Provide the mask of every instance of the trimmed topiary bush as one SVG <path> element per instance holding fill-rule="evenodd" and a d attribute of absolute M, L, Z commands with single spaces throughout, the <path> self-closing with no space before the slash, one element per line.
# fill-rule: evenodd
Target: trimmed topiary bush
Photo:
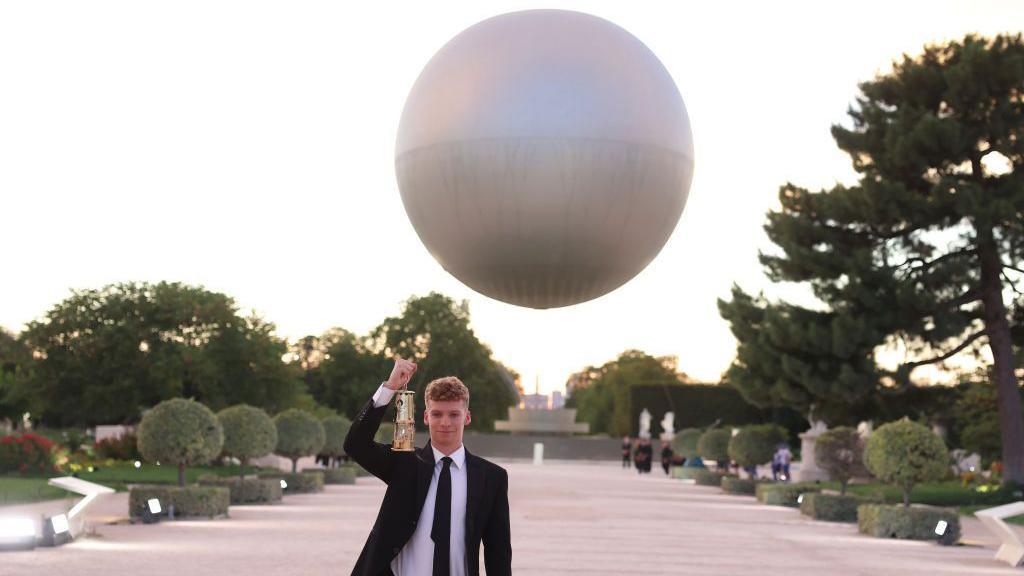
<path fill-rule="evenodd" d="M 245 478 L 241 479 L 234 477 L 222 477 L 214 475 L 205 475 L 199 479 L 200 486 L 220 486 L 228 488 L 230 495 L 230 504 L 259 504 L 272 503 L 281 501 L 283 492 L 278 480 L 274 479 Z"/>
<path fill-rule="evenodd" d="M 297 409 L 289 409 L 277 415 L 275 422 L 277 430 L 277 446 L 274 452 L 279 455 L 288 458 L 292 461 L 292 472 L 296 473 L 297 461 L 300 457 L 316 455 L 323 446 L 325 441 L 324 426 L 309 412 Z"/>
<path fill-rule="evenodd" d="M 351 467 L 338 467 L 340 468 L 328 469 L 305 470 L 302 472 L 314 472 L 322 474 L 324 484 L 328 485 L 351 484 L 355 484 L 356 480 L 356 471 Z"/>
<path fill-rule="evenodd" d="M 262 409 L 242 404 L 227 408 L 216 414 L 224 432 L 224 444 L 222 450 L 224 454 L 236 458 L 240 461 L 239 479 L 244 480 L 246 463 L 251 459 L 265 456 L 275 449 L 277 445 L 277 429 L 272 419 Z"/>
<path fill-rule="evenodd" d="M 286 472 L 264 472 L 257 476 L 262 479 L 285 480 L 287 487 L 283 489 L 283 494 L 313 493 L 323 491 L 324 483 L 324 474 L 319 472 L 288 473 Z"/>
<path fill-rule="evenodd" d="M 838 522 L 857 522 L 858 516 L 858 507 L 871 500 L 861 496 L 845 495 L 830 493 L 812 493 L 804 495 L 803 501 L 799 506 L 801 513 L 815 519 L 820 520 Z"/>
<path fill-rule="evenodd" d="M 720 487 L 724 478 L 728 477 L 735 478 L 735 476 L 716 471 L 713 471 L 706 468 L 695 468 L 694 471 L 694 479 L 696 484 L 702 486 L 707 486 Z"/>
<path fill-rule="evenodd" d="M 325 443 L 319 452 L 333 458 L 340 458 L 345 454 L 343 446 L 345 438 L 351 426 L 351 421 L 343 416 L 334 415 L 324 418 L 321 422 L 324 428 L 325 436 Z"/>
<path fill-rule="evenodd" d="M 755 495 L 756 491 L 757 481 L 730 476 L 726 476 L 721 478 L 721 487 L 724 492 L 735 495 Z"/>
<path fill-rule="evenodd" d="M 675 453 L 684 457 L 689 461 L 698 456 L 697 444 L 702 433 L 699 429 L 683 429 L 673 436 L 671 443 L 671 447 Z"/>
<path fill-rule="evenodd" d="M 728 468 L 729 460 L 729 456 L 728 449 L 731 438 L 731 431 L 726 429 L 712 429 L 703 433 L 698 440 L 697 447 L 697 452 L 704 461 L 711 460 L 715 461 L 718 469 Z"/>
<path fill-rule="evenodd" d="M 959 516 L 955 511 L 941 508 L 917 505 L 909 507 L 877 504 L 861 504 L 857 514 L 858 528 L 861 533 L 881 538 L 892 538 L 918 540 L 937 540 L 940 544 L 949 545 L 956 543 L 959 539 L 961 532 Z M 945 533 L 941 535 L 936 534 L 936 528 L 940 521 L 946 523 Z"/>
<path fill-rule="evenodd" d="M 864 441 L 856 430 L 848 427 L 838 427 L 827 431 L 818 437 L 815 446 L 815 459 L 819 466 L 828 472 L 831 479 L 840 482 L 840 495 L 845 495 L 848 482 L 854 477 L 865 476 L 868 472 L 863 462 L 864 454 Z"/>
<path fill-rule="evenodd" d="M 230 493 L 228 488 L 219 486 L 190 486 L 184 487 L 162 486 L 140 487 L 131 488 L 129 498 L 129 511 L 132 518 L 141 517 L 150 499 L 156 498 L 160 500 L 162 511 L 160 515 L 168 516 L 173 505 L 175 518 L 190 517 L 205 517 L 210 518 L 227 515 L 230 503 Z"/>
<path fill-rule="evenodd" d="M 875 430 L 866 443 L 864 461 L 869 471 L 881 481 L 896 485 L 902 491 L 904 507 L 910 507 L 910 494 L 915 484 L 941 479 L 947 472 L 949 464 L 949 456 L 944 441 L 924 426 L 904 418 L 884 425 Z"/>
<path fill-rule="evenodd" d="M 205 406 L 198 402 L 181 398 L 176 398 L 162 402 L 145 413 L 138 428 L 138 447 L 142 455 L 146 460 L 178 466 L 178 486 L 185 487 L 185 467 L 209 462 L 220 454 L 223 444 L 223 431 L 217 417 Z"/>
<path fill-rule="evenodd" d="M 728 456 L 741 467 L 746 468 L 761 465 L 770 462 L 779 444 L 785 440 L 785 431 L 776 425 L 771 424 L 744 426 L 730 441 L 728 447 Z"/>
<path fill-rule="evenodd" d="M 813 485 L 791 484 L 761 483 L 756 486 L 756 495 L 759 502 L 768 505 L 774 505 L 792 507 L 800 507 L 799 501 L 799 496 L 821 491 L 819 487 Z"/>

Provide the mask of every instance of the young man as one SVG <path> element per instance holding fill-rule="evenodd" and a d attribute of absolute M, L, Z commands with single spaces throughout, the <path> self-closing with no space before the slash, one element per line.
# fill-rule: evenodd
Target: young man
<path fill-rule="evenodd" d="M 414 363 L 397 357 L 392 373 L 355 419 L 345 440 L 344 449 L 350 457 L 388 485 L 374 526 L 352 572 L 352 576 L 479 576 L 479 545 L 484 545 L 484 562 L 487 576 L 511 574 L 511 554 L 507 473 L 503 468 L 469 453 L 462 444 L 464 426 L 470 424 L 469 391 L 455 376 L 433 380 L 426 388 L 424 422 L 429 428 L 430 440 L 425 447 L 411 452 L 397 452 L 373 440 L 388 404 L 396 391 L 406 386 L 417 368 Z"/>

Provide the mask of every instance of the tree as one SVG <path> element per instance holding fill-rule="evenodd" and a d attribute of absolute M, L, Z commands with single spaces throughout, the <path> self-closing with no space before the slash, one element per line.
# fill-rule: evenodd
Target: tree
<path fill-rule="evenodd" d="M 909 360 L 894 370 L 879 370 L 883 385 L 910 386 L 917 367 L 939 364 L 963 352 L 981 353 L 982 346 L 988 346 L 998 398 L 1003 457 L 1007 479 L 1024 482 L 1024 436 L 1010 318 L 1019 316 L 1024 300 L 1016 286 L 1024 273 L 1024 174 L 1024 116 L 1019 99 L 1024 75 L 1024 43 L 1020 34 L 986 39 L 971 35 L 944 45 L 926 46 L 921 54 L 894 62 L 892 71 L 861 84 L 855 107 L 850 108 L 851 125 L 831 128 L 839 148 L 850 155 L 859 183 L 813 192 L 788 183 L 780 191 L 781 210 L 770 212 L 765 231 L 781 251 L 760 256 L 772 281 L 807 282 L 829 315 L 812 324 L 820 329 L 824 319 L 856 327 L 851 348 L 858 351 L 873 343 L 905 348 Z M 852 364 L 850 369 L 857 380 L 871 378 L 871 371 Z M 796 384 L 810 388 L 802 377 Z M 827 355 L 833 365 L 839 356 Z"/>
<path fill-rule="evenodd" d="M 868 412 L 871 400 L 879 385 L 880 375 L 876 368 L 873 350 L 883 337 L 871 329 L 867 321 L 840 314 L 811 310 L 785 303 L 770 303 L 762 296 L 752 297 L 734 285 L 731 301 L 718 300 L 720 315 L 729 323 L 738 344 L 736 358 L 725 373 L 725 382 L 738 390 L 745 400 L 758 408 L 779 407 L 791 408 L 813 419 L 822 419 L 830 423 L 852 423 Z"/>
<path fill-rule="evenodd" d="M 22 340 L 0 327 L 0 419 L 7 418 L 15 422 L 20 421 L 24 412 L 39 413 L 34 410 L 39 406 L 38 402 L 34 403 L 27 383 L 34 363 L 31 351 Z"/>
<path fill-rule="evenodd" d="M 682 430 L 675 434 L 671 442 L 671 446 L 675 453 L 681 455 L 689 461 L 698 456 L 697 444 L 702 434 L 701 430 L 691 428 Z"/>
<path fill-rule="evenodd" d="M 998 398 L 996 388 L 989 382 L 973 382 L 965 385 L 953 407 L 955 428 L 960 440 L 960 446 L 970 452 L 977 452 L 986 464 L 998 459 L 1001 452 L 1001 437 L 999 420 L 991 416 L 998 413 Z"/>
<path fill-rule="evenodd" d="M 632 408 L 630 387 L 639 384 L 670 386 L 678 385 L 684 382 L 685 376 L 677 371 L 674 357 L 655 358 L 639 350 L 628 350 L 599 368 L 589 367 L 573 377 L 574 385 L 567 405 L 577 408 L 579 418 L 589 423 L 592 432 L 602 432 L 617 436 L 633 434 Z"/>
<path fill-rule="evenodd" d="M 749 469 L 770 462 L 779 443 L 783 442 L 785 438 L 785 431 L 773 424 L 744 426 L 736 435 L 732 436 L 728 446 L 728 456 L 741 467 Z M 756 473 L 751 471 L 751 479 L 756 479 Z"/>
<path fill-rule="evenodd" d="M 352 423 L 349 419 L 343 416 L 335 415 L 323 419 L 322 422 L 325 434 L 325 442 L 320 452 L 336 459 L 344 455 L 344 442 Z"/>
<path fill-rule="evenodd" d="M 42 422 L 57 427 L 137 422 L 143 409 L 177 396 L 195 398 L 216 409 L 243 402 L 276 411 L 291 405 L 303 390 L 298 373 L 280 361 L 286 345 L 273 335 L 274 326 L 257 317 L 239 317 L 234 301 L 226 295 L 183 284 L 162 282 L 158 284 L 134 283 L 110 285 L 98 290 L 72 291 L 72 296 L 51 308 L 42 320 L 30 323 L 21 338 L 39 359 L 33 366 L 27 386 L 42 411 Z"/>
<path fill-rule="evenodd" d="M 864 451 L 864 441 L 856 430 L 848 427 L 838 427 L 829 430 L 820 435 L 815 444 L 815 460 L 830 476 L 834 480 L 840 482 L 840 495 L 844 495 L 850 479 L 859 476 L 865 475 L 867 471 L 863 463 Z"/>
<path fill-rule="evenodd" d="M 341 328 L 332 328 L 316 340 L 321 360 L 314 365 L 312 357 L 308 355 L 306 376 L 310 386 L 309 390 L 317 402 L 353 419 L 363 405 L 368 401 L 390 371 L 390 359 L 381 352 L 374 349 L 374 343 L 371 338 L 358 336 Z"/>
<path fill-rule="evenodd" d="M 906 419 L 886 424 L 874 431 L 867 441 L 864 454 L 864 462 L 870 472 L 882 481 L 896 485 L 902 492 L 904 507 L 909 507 L 911 491 L 916 484 L 940 479 L 949 469 L 949 455 L 943 441 L 926 427 Z"/>
<path fill-rule="evenodd" d="M 244 467 L 250 459 L 261 457 L 273 451 L 277 445 L 277 432 L 275 424 L 266 412 L 261 409 L 243 404 L 221 410 L 217 415 L 223 430 L 224 440 L 222 449 L 223 453 L 240 461 L 240 481 L 245 479 Z"/>
<path fill-rule="evenodd" d="M 292 461 L 292 474 L 297 472 L 297 460 L 302 457 L 317 454 L 325 443 L 325 435 L 324 428 L 320 421 L 308 412 L 296 409 L 289 409 L 276 416 L 274 420 L 277 431 L 277 445 L 274 451 L 278 455 L 288 458 Z"/>
<path fill-rule="evenodd" d="M 479 340 L 470 326 L 470 314 L 467 302 L 457 303 L 448 297 L 436 292 L 426 296 L 412 297 L 404 303 L 400 315 L 386 318 L 371 334 L 375 348 L 388 360 L 396 355 L 416 361 L 419 366 L 408 388 L 415 391 L 418 404 L 423 407 L 423 393 L 427 384 L 436 378 L 452 375 L 456 376 L 470 389 L 470 408 L 473 418 L 473 427 L 491 431 L 495 420 L 507 417 L 507 408 L 518 401 L 514 383 L 492 358 L 491 350 Z M 378 386 L 380 379 L 387 375 L 382 369 L 372 381 L 371 393 Z M 371 394 L 367 394 L 360 399 L 360 404 L 365 403 Z"/>
<path fill-rule="evenodd" d="M 711 460 L 716 462 L 716 467 L 720 470 L 724 469 L 728 470 L 730 461 L 729 457 L 728 448 L 732 435 L 730 430 L 726 429 L 718 428 L 709 430 L 703 433 L 698 440 L 697 450 L 703 461 Z"/>
<path fill-rule="evenodd" d="M 162 402 L 145 413 L 139 426 L 137 443 L 139 450 L 147 461 L 166 463 L 178 466 L 178 486 L 185 486 L 185 467 L 208 462 L 220 454 L 224 440 L 223 431 L 219 421 L 210 409 L 195 400 L 176 398 Z"/>

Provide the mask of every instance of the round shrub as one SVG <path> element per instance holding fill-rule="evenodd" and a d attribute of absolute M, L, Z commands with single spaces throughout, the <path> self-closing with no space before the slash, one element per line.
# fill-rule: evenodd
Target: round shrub
<path fill-rule="evenodd" d="M 697 444 L 701 434 L 700 430 L 691 428 L 682 430 L 676 433 L 671 442 L 671 446 L 674 452 L 682 456 L 688 460 L 692 460 L 698 456 Z"/>
<path fill-rule="evenodd" d="M 317 454 L 323 446 L 325 441 L 324 426 L 309 412 L 297 409 L 289 409 L 277 415 L 274 420 L 277 430 L 277 445 L 274 453 L 292 460 L 292 472 L 296 473 L 297 460 L 302 457 Z"/>
<path fill-rule="evenodd" d="M 851 478 L 866 475 L 867 471 L 863 463 L 864 441 L 856 430 L 848 427 L 839 427 L 826 431 L 818 437 L 815 446 L 815 460 L 821 468 L 827 471 L 832 479 L 840 482 L 840 495 L 845 495 L 847 485 Z"/>
<path fill-rule="evenodd" d="M 320 452 L 334 458 L 339 458 L 344 455 L 344 451 L 343 447 L 345 438 L 351 426 L 351 421 L 342 416 L 335 415 L 326 417 L 322 421 L 325 434 L 325 442 Z"/>
<path fill-rule="evenodd" d="M 223 453 L 240 460 L 240 471 L 239 478 L 243 479 L 245 474 L 244 469 L 249 459 L 261 457 L 273 451 L 277 445 L 277 429 L 272 419 L 262 409 L 242 404 L 227 408 L 218 413 L 217 417 L 223 429 L 224 436 Z"/>
<path fill-rule="evenodd" d="M 712 429 L 703 433 L 698 440 L 697 447 L 697 451 L 700 457 L 704 460 L 712 460 L 717 462 L 718 468 L 728 467 L 729 459 L 728 447 L 731 439 L 731 431 L 726 429 Z"/>
<path fill-rule="evenodd" d="M 162 402 L 145 413 L 138 428 L 138 447 L 144 459 L 178 466 L 179 487 L 185 485 L 184 467 L 208 462 L 220 454 L 224 440 L 223 431 L 219 421 L 212 411 L 202 404 L 193 400 L 176 398 Z"/>
<path fill-rule="evenodd" d="M 25 433 L 17 436 L 11 435 L 0 438 L 0 474 L 9 473 L 15 473 L 24 475 L 35 474 L 44 474 L 56 471 L 55 460 L 55 444 L 46 438 L 32 433 Z"/>
<path fill-rule="evenodd" d="M 864 453 L 864 462 L 870 472 L 880 480 L 895 485 L 902 491 L 904 507 L 909 507 L 911 491 L 915 484 L 941 479 L 947 471 L 949 464 L 949 458 L 946 446 L 940 438 L 924 426 L 906 419 L 882 425 L 875 431 L 867 441 Z"/>
<path fill-rule="evenodd" d="M 730 441 L 728 447 L 728 456 L 742 467 L 750 467 L 764 464 L 770 462 L 778 446 L 785 438 L 785 432 L 777 426 L 770 424 L 749 426 L 742 428 Z"/>

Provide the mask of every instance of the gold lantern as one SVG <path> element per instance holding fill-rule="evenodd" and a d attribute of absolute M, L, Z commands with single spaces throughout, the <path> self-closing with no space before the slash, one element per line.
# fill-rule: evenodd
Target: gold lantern
<path fill-rule="evenodd" d="M 392 451 L 400 451 L 407 452 L 413 450 L 413 446 L 415 430 L 415 418 L 414 391 L 402 390 L 396 393 L 396 414 L 392 447 Z"/>

